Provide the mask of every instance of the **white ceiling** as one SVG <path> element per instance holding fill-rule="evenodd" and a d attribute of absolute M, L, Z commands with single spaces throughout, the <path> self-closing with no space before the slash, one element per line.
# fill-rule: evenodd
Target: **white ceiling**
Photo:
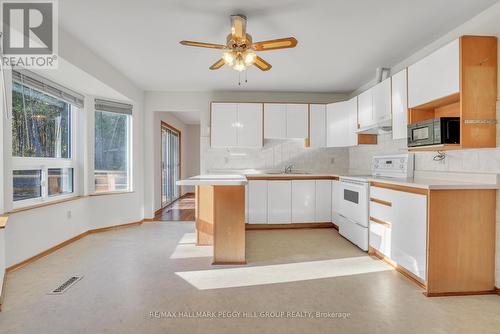
<path fill-rule="evenodd" d="M 497 0 L 331 0 L 256 0 L 252 1 L 228 0 L 195 1 L 184 0 L 60 0 L 60 25 L 121 71 L 144 90 L 195 91 L 244 89 L 248 90 L 322 92 L 350 92 L 371 80 L 378 66 L 390 67 L 470 18 L 497 2 Z M 248 73 L 249 83 L 238 88 L 238 73 L 226 67 L 214 72 L 207 68 L 220 57 L 220 51 L 180 46 L 179 41 L 185 39 L 218 43 L 223 43 L 229 31 L 229 14 L 242 13 L 248 16 L 247 30 L 256 41 L 291 36 L 295 36 L 299 42 L 295 49 L 261 52 L 261 56 L 274 66 L 268 73 L 252 68 Z"/>

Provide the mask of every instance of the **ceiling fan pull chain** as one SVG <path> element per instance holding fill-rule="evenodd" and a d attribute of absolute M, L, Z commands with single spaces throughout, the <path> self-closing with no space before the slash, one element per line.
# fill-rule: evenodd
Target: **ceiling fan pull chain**
<path fill-rule="evenodd" d="M 248 83 L 247 76 L 247 72 L 249 71 L 245 71 L 245 83 Z"/>
<path fill-rule="evenodd" d="M 238 72 L 238 85 L 241 86 L 241 72 Z"/>

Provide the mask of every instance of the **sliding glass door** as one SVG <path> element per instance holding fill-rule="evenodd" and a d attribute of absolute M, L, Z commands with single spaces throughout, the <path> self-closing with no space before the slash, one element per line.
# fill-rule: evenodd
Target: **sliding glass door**
<path fill-rule="evenodd" d="M 176 129 L 162 122 L 161 129 L 161 146 L 162 159 L 161 163 L 162 187 L 162 206 L 165 206 L 179 198 L 180 194 L 180 187 L 176 186 L 176 181 L 180 179 L 181 155 L 180 157 L 181 141 L 181 133 Z"/>

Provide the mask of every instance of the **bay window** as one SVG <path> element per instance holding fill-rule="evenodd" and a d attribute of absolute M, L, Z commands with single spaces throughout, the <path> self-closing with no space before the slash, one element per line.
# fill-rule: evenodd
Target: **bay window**
<path fill-rule="evenodd" d="M 94 166 L 95 192 L 118 192 L 130 190 L 130 150 L 132 105 L 105 100 L 95 99 L 95 157 Z"/>
<path fill-rule="evenodd" d="M 13 196 L 14 208 L 74 195 L 75 150 L 75 114 L 83 105 L 83 96 L 35 74 L 27 71 L 13 71 L 12 94 L 12 146 Z"/>

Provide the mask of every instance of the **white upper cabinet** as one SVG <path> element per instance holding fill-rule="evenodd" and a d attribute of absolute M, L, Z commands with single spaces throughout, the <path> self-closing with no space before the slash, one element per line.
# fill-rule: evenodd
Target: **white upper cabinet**
<path fill-rule="evenodd" d="M 361 128 L 363 128 L 373 124 L 373 118 L 372 93 L 372 89 L 369 89 L 358 96 L 358 122 Z"/>
<path fill-rule="evenodd" d="M 326 131 L 327 127 L 326 122 L 326 108 L 327 108 L 325 104 L 310 104 L 310 117 L 309 121 L 310 127 L 310 147 L 314 148 L 325 147 L 327 146 L 326 139 Z"/>
<path fill-rule="evenodd" d="M 412 108 L 459 92 L 460 74 L 460 45 L 458 39 L 436 51 L 413 65 L 408 67 L 408 95 L 409 107 Z"/>
<path fill-rule="evenodd" d="M 211 110 L 211 147 L 236 147 L 238 142 L 237 137 L 237 112 L 238 108 L 237 104 L 229 103 L 212 103 Z"/>
<path fill-rule="evenodd" d="M 263 105 L 260 103 L 246 103 L 242 104 L 238 104 L 238 122 L 237 127 L 238 147 L 263 147 L 263 135 L 262 131 L 263 127 Z"/>
<path fill-rule="evenodd" d="M 286 135 L 287 138 L 308 138 L 308 104 L 287 104 L 287 109 L 286 128 L 287 126 Z"/>
<path fill-rule="evenodd" d="M 407 70 L 405 69 L 395 74 L 392 78 L 392 135 L 394 140 L 407 138 L 408 109 L 407 107 L 408 103 L 407 94 Z"/>
<path fill-rule="evenodd" d="M 327 105 L 327 147 L 348 147 L 357 145 L 357 136 L 356 132 L 357 128 L 357 97 L 356 97 L 348 101 L 338 102 Z"/>
<path fill-rule="evenodd" d="M 227 147 L 254 147 L 258 148 L 263 146 L 262 129 L 262 103 L 212 103 L 211 110 L 211 146 L 224 148 Z"/>
<path fill-rule="evenodd" d="M 332 103 L 327 105 L 327 139 L 327 147 L 338 147 L 342 146 L 342 140 L 343 142 L 342 133 L 342 129 L 343 123 L 342 119 L 344 112 L 344 102 L 338 102 L 336 103 Z"/>
<path fill-rule="evenodd" d="M 264 137 L 272 139 L 275 138 L 279 139 L 292 138 L 308 138 L 308 126 L 309 122 L 308 117 L 308 104 L 280 104 L 270 103 L 268 104 L 264 104 Z"/>
<path fill-rule="evenodd" d="M 292 180 L 292 223 L 310 223 L 315 221 L 315 201 L 316 203 L 315 194 L 315 180 Z"/>
<path fill-rule="evenodd" d="M 356 146 L 358 143 L 358 136 L 356 132 L 357 130 L 358 121 L 357 117 L 358 113 L 358 97 L 355 97 L 345 102 L 344 112 L 346 113 L 345 134 L 344 143 L 346 147 L 352 146 Z"/>
<path fill-rule="evenodd" d="M 264 137 L 272 139 L 281 138 L 286 138 L 287 121 L 286 112 L 286 104 L 278 104 L 273 103 L 269 104 L 264 104 Z"/>
<path fill-rule="evenodd" d="M 391 119 L 391 108 L 392 110 L 391 101 L 391 78 L 388 78 L 373 87 L 372 92 L 373 123 L 378 123 L 378 122 Z"/>

